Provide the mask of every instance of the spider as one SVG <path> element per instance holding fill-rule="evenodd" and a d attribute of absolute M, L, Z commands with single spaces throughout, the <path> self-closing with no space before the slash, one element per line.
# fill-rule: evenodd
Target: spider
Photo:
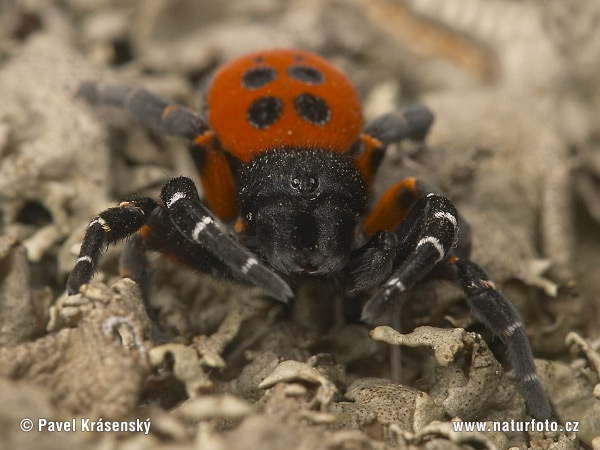
<path fill-rule="evenodd" d="M 161 190 L 160 199 L 134 197 L 100 213 L 88 225 L 77 262 L 67 282 L 68 294 L 75 294 L 83 284 L 91 280 L 105 246 L 131 236 L 123 252 L 121 274 L 143 282 L 146 250 L 157 251 L 184 265 L 206 274 L 260 287 L 267 295 L 286 303 L 294 296 L 289 284 L 300 276 L 341 277 L 353 288 L 371 294 L 362 311 L 362 320 L 369 323 L 389 308 L 398 297 L 422 279 L 446 272 L 463 289 L 470 307 L 506 345 L 530 413 L 540 420 L 551 416 L 551 407 L 540 384 L 522 319 L 508 300 L 498 291 L 488 273 L 468 258 L 468 233 L 458 234 L 464 223 L 452 202 L 412 177 L 391 186 L 373 206 L 369 202 L 370 190 L 388 144 L 404 139 L 424 140 L 434 116 L 426 107 L 418 105 L 384 115 L 364 124 L 356 90 L 346 76 L 323 58 L 306 51 L 285 49 L 256 52 L 233 60 L 217 70 L 206 91 L 203 115 L 161 98 L 143 89 L 89 81 L 82 83 L 77 93 L 89 102 L 119 106 L 158 133 L 187 139 L 202 183 L 204 201 L 191 180 L 183 176 L 168 181 Z"/>

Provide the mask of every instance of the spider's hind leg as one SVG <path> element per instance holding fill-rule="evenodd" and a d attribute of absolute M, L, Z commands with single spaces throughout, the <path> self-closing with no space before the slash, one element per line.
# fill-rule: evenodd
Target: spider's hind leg
<path fill-rule="evenodd" d="M 365 126 L 365 133 L 374 138 L 379 140 L 385 145 L 404 139 L 408 139 L 420 141 L 425 138 L 434 120 L 433 113 L 426 106 L 417 104 L 406 108 L 379 116 L 368 122 Z"/>
<path fill-rule="evenodd" d="M 77 91 L 77 95 L 93 104 L 104 104 L 118 106 L 132 114 L 137 120 L 160 134 L 185 138 L 192 140 L 206 131 L 208 127 L 199 115 L 186 107 L 173 103 L 143 88 L 137 88 L 123 85 L 102 83 L 98 81 L 86 81 L 81 83 Z"/>
<path fill-rule="evenodd" d="M 423 141 L 433 123 L 434 117 L 432 112 L 426 107 L 422 105 L 415 105 L 376 117 L 367 123 L 361 135 L 361 152 L 356 162 L 356 166 L 361 172 L 367 184 L 372 187 L 375 176 L 382 161 L 387 147 L 392 143 L 407 139 L 415 141 Z"/>

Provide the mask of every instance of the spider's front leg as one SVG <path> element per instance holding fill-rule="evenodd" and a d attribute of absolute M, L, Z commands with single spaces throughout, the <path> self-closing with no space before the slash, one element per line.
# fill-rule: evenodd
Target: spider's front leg
<path fill-rule="evenodd" d="M 97 268 L 101 254 L 105 247 L 135 234 L 125 253 L 125 267 L 137 275 L 143 272 L 145 267 L 141 260 L 145 248 L 158 251 L 188 267 L 206 273 L 211 273 L 255 285 L 271 296 L 285 303 L 294 295 L 286 282 L 259 261 L 257 257 L 227 234 L 221 230 L 211 213 L 202 203 L 193 182 L 184 176 L 168 181 L 161 191 L 162 205 L 149 198 L 134 199 L 103 211 L 88 225 L 77 262 L 67 282 L 67 290 L 70 295 L 77 293 L 81 285 L 89 282 Z M 127 269 L 121 273 L 126 276 Z"/>
<path fill-rule="evenodd" d="M 362 290 L 383 284 L 363 308 L 362 320 L 371 323 L 389 308 L 394 300 L 402 293 L 409 289 L 431 272 L 436 265 L 442 260 L 456 243 L 458 234 L 458 213 L 450 200 L 438 194 L 430 193 L 416 202 L 399 226 L 393 231 L 384 230 L 377 232 L 361 252 L 359 267 L 355 272 L 356 286 Z"/>
<path fill-rule="evenodd" d="M 361 262 L 355 274 L 358 288 L 365 289 L 383 284 L 364 307 L 362 319 L 370 323 L 386 310 L 398 296 L 426 276 L 431 275 L 433 269 L 440 269 L 439 273 L 451 273 L 460 284 L 467 297 L 468 304 L 494 334 L 499 336 L 507 346 L 512 364 L 522 387 L 527 406 L 532 415 L 540 420 L 549 418 L 553 412 L 537 375 L 531 348 L 523 327 L 523 322 L 518 313 L 511 304 L 496 288 L 488 274 L 474 262 L 448 255 L 454 249 L 458 236 L 458 225 L 461 220 L 453 204 L 445 197 L 435 194 L 429 194 L 416 202 L 408 211 L 401 222 L 393 231 L 383 230 L 376 234 L 359 253 Z M 384 196 L 366 223 L 384 223 L 385 217 L 399 221 L 400 217 L 393 217 L 399 206 L 397 202 L 412 192 L 414 198 L 418 198 L 418 191 L 400 183 L 389 192 L 400 195 Z"/>
<path fill-rule="evenodd" d="M 209 210 L 204 205 L 200 199 L 195 185 L 189 178 L 180 177 L 171 180 L 163 187 L 160 196 L 169 212 L 170 221 L 180 234 L 193 243 L 198 244 L 204 249 L 217 258 L 230 270 L 233 278 L 250 283 L 258 287 L 271 296 L 285 303 L 293 297 L 293 292 L 286 282 L 271 270 L 260 262 L 257 257 L 229 235 L 222 231 Z"/>
<path fill-rule="evenodd" d="M 75 266 L 67 281 L 67 291 L 69 295 L 77 294 L 81 285 L 89 282 L 96 271 L 103 250 L 110 244 L 114 244 L 136 233 L 144 224 L 153 211 L 159 206 L 152 198 L 136 198 L 123 202 L 119 206 L 107 209 L 91 221 L 87 228 Z"/>

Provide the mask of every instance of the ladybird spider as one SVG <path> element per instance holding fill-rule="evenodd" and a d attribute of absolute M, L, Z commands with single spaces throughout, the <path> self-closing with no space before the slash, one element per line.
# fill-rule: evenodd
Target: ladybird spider
<path fill-rule="evenodd" d="M 369 192 L 387 145 L 403 139 L 423 140 L 434 118 L 425 106 L 415 106 L 375 118 L 363 127 L 360 102 L 350 81 L 330 63 L 312 53 L 296 50 L 269 50 L 240 57 L 219 68 L 206 91 L 206 111 L 202 115 L 163 99 L 145 90 L 90 81 L 82 84 L 77 93 L 89 102 L 118 105 L 156 132 L 187 139 L 203 185 L 204 201 L 200 198 L 194 183 L 184 176 L 167 181 L 157 202 L 150 198 L 133 198 L 100 213 L 88 226 L 75 267 L 67 282 L 68 294 L 76 294 L 81 286 L 91 280 L 105 246 L 131 236 L 121 259 L 121 274 L 140 281 L 144 287 L 145 250 L 158 251 L 194 270 L 256 286 L 283 303 L 294 297 L 288 282 L 300 275 L 345 277 L 353 289 L 373 292 L 363 308 L 362 319 L 370 323 L 390 306 L 398 296 L 423 279 L 450 275 L 462 288 L 470 306 L 488 328 L 505 343 L 530 412 L 540 420 L 551 416 L 551 407 L 539 381 L 523 323 L 514 306 L 496 289 L 488 273 L 467 258 L 468 236 L 457 231 L 464 224 L 452 202 L 410 177 L 390 187 L 373 207 L 369 205 Z M 230 226 L 223 230 L 218 220 Z"/>

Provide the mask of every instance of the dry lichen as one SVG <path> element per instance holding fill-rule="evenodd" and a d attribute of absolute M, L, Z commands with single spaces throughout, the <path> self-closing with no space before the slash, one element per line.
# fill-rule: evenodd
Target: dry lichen
<path fill-rule="evenodd" d="M 141 325 L 128 311 L 105 309 L 91 312 L 82 319 L 78 327 L 73 329 L 67 328 L 40 338 L 33 342 L 0 350 L 0 374 L 10 379 L 28 381 L 48 389 L 54 403 L 74 413 L 86 415 L 90 417 L 119 418 L 133 411 L 137 404 L 142 382 L 147 373 L 147 365 L 140 359 L 144 352 L 142 347 L 129 349 L 116 342 L 111 327 L 107 329 L 106 324 L 118 319 L 140 334 Z"/>
<path fill-rule="evenodd" d="M 341 417 L 345 428 L 353 427 L 362 430 L 372 437 L 385 440 L 390 438 L 390 426 L 394 426 L 399 430 L 410 432 L 416 432 L 433 421 L 443 419 L 444 415 L 443 409 L 435 404 L 429 395 L 416 389 L 404 386 L 385 379 L 363 378 L 355 381 L 348 387 L 344 397 L 346 401 L 335 403 L 332 410 Z"/>
<path fill-rule="evenodd" d="M 108 201 L 106 181 L 109 177 L 108 164 L 108 148 L 105 135 L 96 120 L 84 110 L 81 103 L 74 101 L 69 87 L 96 72 L 92 64 L 55 36 L 39 35 L 32 37 L 17 55 L 5 64 L 0 74 L 0 119 L 9 127 L 7 147 L 11 150 L 3 152 L 0 168 L 0 208 L 7 231 L 15 233 L 24 241 L 29 253 L 30 261 L 39 261 L 51 248 L 70 234 L 74 228 L 82 225 L 79 214 L 85 210 L 90 217 Z M 38 229 L 19 224 L 18 215 L 29 204 L 39 204 L 48 211 L 51 222 Z M 87 192 L 86 199 L 76 195 L 83 190 Z"/>
<path fill-rule="evenodd" d="M 181 382 L 185 385 L 186 391 L 189 397 L 193 398 L 211 390 L 213 386 L 212 382 L 201 366 L 201 362 L 196 348 L 192 346 L 186 346 L 182 344 L 173 343 L 154 347 L 149 351 L 149 362 L 154 367 L 160 366 L 166 361 L 167 357 L 173 359 L 173 375 Z"/>
<path fill-rule="evenodd" d="M 218 418 L 233 419 L 237 419 L 245 417 L 253 411 L 250 405 L 234 396 L 226 394 L 224 395 L 207 395 L 200 397 L 190 399 L 173 410 L 174 416 L 185 420 L 203 421 Z"/>
<path fill-rule="evenodd" d="M 88 414 L 92 417 L 117 418 L 129 413 L 136 407 L 143 380 L 148 372 L 145 340 L 149 338 L 150 326 L 137 285 L 130 280 L 118 281 L 111 290 L 102 284 L 87 285 L 81 294 L 71 297 L 78 305 L 77 314 L 67 315 L 77 318 L 77 328 L 65 328 L 32 341 L 10 348 L 0 349 L 1 374 L 11 379 L 28 381 L 50 390 L 52 402 L 75 413 Z M 72 303 L 66 309 L 75 308 Z"/>
<path fill-rule="evenodd" d="M 417 328 L 412 332 L 408 334 L 401 334 L 389 327 L 381 326 L 374 329 L 368 334 L 372 339 L 385 342 L 391 345 L 402 345 L 412 347 L 417 347 L 426 346 L 433 349 L 437 363 L 441 366 L 446 367 L 454 361 L 457 354 L 463 350 L 465 345 L 465 337 L 466 333 L 464 329 L 445 329 L 443 330 L 425 326 Z"/>
<path fill-rule="evenodd" d="M 38 310 L 35 303 L 34 295 L 31 289 L 31 275 L 26 253 L 23 247 L 15 245 L 15 238 L 0 237 L 0 347 L 10 347 L 30 340 L 35 336 L 40 334 L 42 328 Z"/>
<path fill-rule="evenodd" d="M 151 322 L 149 318 L 137 284 L 128 278 L 117 280 L 110 288 L 101 283 L 91 283 L 83 286 L 78 294 L 60 297 L 54 306 L 50 306 L 50 319 L 47 327 L 48 331 L 55 331 L 65 326 L 75 328 L 81 319 L 92 311 L 108 308 L 115 308 L 131 312 L 139 322 L 144 336 L 149 337 L 151 330 Z"/>
<path fill-rule="evenodd" d="M 288 383 L 296 381 L 301 381 L 316 384 L 318 387 L 311 405 L 318 407 L 323 413 L 328 411 L 334 398 L 338 394 L 338 390 L 334 382 L 323 375 L 314 367 L 308 364 L 290 360 L 279 363 L 271 374 L 260 383 L 259 387 L 263 389 L 268 389 L 274 386 L 278 383 Z"/>
<path fill-rule="evenodd" d="M 552 404 L 560 422 L 573 421 L 579 422 L 579 431 L 576 436 L 583 442 L 590 446 L 595 437 L 600 435 L 600 400 L 593 395 L 594 383 L 589 380 L 581 370 L 577 370 L 561 362 L 555 361 L 543 361 L 538 363 L 538 372 L 542 382 L 552 396 Z"/>
<path fill-rule="evenodd" d="M 411 333 L 403 335 L 388 327 L 376 327 L 369 335 L 374 339 L 383 341 L 393 345 L 407 345 L 412 347 L 425 346 L 433 348 L 436 362 L 439 366 L 430 377 L 431 388 L 429 392 L 436 404 L 441 405 L 446 413 L 452 417 L 457 417 L 463 420 L 519 420 L 525 417 L 524 401 L 518 394 L 513 382 L 506 377 L 503 368 L 496 360 L 481 337 L 475 333 L 468 333 L 461 329 L 442 329 L 430 327 L 420 327 Z M 501 433 L 487 433 L 492 441 L 499 443 L 512 440 L 511 445 L 522 444 L 522 436 L 513 433 L 505 436 Z M 470 354 L 470 360 L 465 363 L 459 357 L 464 353 Z M 467 369 L 463 367 L 466 363 Z"/>
<path fill-rule="evenodd" d="M 590 344 L 578 334 L 574 332 L 572 332 L 567 335 L 566 340 L 567 345 L 572 345 L 579 348 L 581 352 L 583 352 L 589 363 L 596 375 L 596 379 L 600 379 L 600 355 L 598 351 L 594 350 Z M 598 399 L 600 399 L 600 381 L 594 388 L 594 396 Z"/>

